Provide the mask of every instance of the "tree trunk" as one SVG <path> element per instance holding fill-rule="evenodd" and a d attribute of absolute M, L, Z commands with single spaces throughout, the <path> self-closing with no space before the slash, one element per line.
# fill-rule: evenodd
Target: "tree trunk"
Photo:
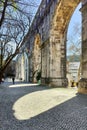
<path fill-rule="evenodd" d="M 3 76 L 3 74 L 4 73 L 0 72 L 0 84 L 1 84 Z"/>

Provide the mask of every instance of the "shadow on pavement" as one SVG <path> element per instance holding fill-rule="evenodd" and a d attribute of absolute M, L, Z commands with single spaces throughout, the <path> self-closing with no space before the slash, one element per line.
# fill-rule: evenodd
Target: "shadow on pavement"
<path fill-rule="evenodd" d="M 38 92 L 42 91 L 49 90 L 49 88 L 38 86 L 29 86 L 27 85 L 23 87 L 20 83 L 20 86 L 15 87 L 15 86 L 4 87 L 3 89 L 0 89 L 0 130 L 87 130 L 87 95 L 84 95 L 78 94 L 74 97 L 52 108 L 37 115 L 26 120 L 18 120 L 14 115 L 15 111 L 13 109 L 15 102 L 24 96 L 28 94 L 33 94 L 34 92 Z M 60 95 L 57 97 L 56 98 L 60 98 Z M 39 99 L 37 103 L 38 105 L 39 103 Z M 27 104 L 24 106 L 27 107 Z M 38 108 L 33 108 L 36 109 Z M 51 88 L 50 90 L 52 90 Z M 54 99 L 56 100 L 58 99 Z M 63 97 L 63 94 L 62 95 Z M 41 99 L 41 96 L 40 97 Z"/>

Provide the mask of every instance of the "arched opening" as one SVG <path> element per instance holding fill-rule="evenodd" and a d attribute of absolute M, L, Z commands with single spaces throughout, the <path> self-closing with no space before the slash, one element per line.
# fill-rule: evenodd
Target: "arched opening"
<path fill-rule="evenodd" d="M 34 47 L 33 52 L 33 63 L 34 61 L 33 66 L 33 81 L 36 82 L 37 82 L 36 75 L 37 77 L 37 73 L 41 71 L 41 47 L 40 49 L 41 41 L 40 36 L 38 33 L 35 37 Z"/>
<path fill-rule="evenodd" d="M 66 69 L 66 47 L 67 35 L 67 31 L 70 20 L 71 17 L 74 11 L 80 2 L 80 0 L 75 1 L 65 0 L 63 1 L 61 0 L 58 4 L 56 8 L 55 7 L 55 11 L 51 22 L 50 35 L 50 56 L 51 54 L 50 59 L 50 75 L 49 73 L 50 81 L 51 85 L 62 86 L 62 87 L 66 87 L 68 83 L 67 81 L 66 72 L 67 74 Z"/>
<path fill-rule="evenodd" d="M 81 78 L 81 48 L 82 38 L 81 33 L 82 35 L 81 28 L 82 24 L 81 21 L 82 23 L 82 18 L 80 10 L 81 8 L 81 3 L 80 3 L 75 10 L 73 14 L 69 23 L 67 34 L 67 60 L 66 64 L 67 70 L 68 86 L 71 87 L 73 87 L 78 86 L 78 82 Z"/>

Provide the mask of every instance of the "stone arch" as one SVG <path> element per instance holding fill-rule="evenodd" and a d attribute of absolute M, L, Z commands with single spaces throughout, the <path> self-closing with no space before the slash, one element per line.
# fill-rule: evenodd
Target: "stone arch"
<path fill-rule="evenodd" d="M 38 35 L 35 35 L 34 45 L 33 50 L 33 63 L 34 61 L 33 66 L 33 81 L 36 82 L 37 82 L 36 79 L 37 72 L 40 72 L 41 70 L 41 41 L 40 34 L 36 34 Z"/>
<path fill-rule="evenodd" d="M 60 0 L 56 6 L 52 19 L 50 26 L 50 74 L 49 78 L 50 76 L 50 81 L 52 85 L 63 86 L 67 86 L 66 69 L 66 42 L 67 30 L 70 19 L 74 11 L 80 2 L 80 0 L 70 0 L 72 1 L 68 0 Z"/>

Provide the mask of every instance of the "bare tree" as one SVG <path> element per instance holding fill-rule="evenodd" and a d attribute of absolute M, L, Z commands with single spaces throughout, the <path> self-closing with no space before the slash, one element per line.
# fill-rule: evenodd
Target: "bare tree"
<path fill-rule="evenodd" d="M 74 33 L 72 33 L 68 36 L 67 47 L 68 45 L 67 50 L 69 54 L 70 52 L 70 56 L 71 54 L 73 58 L 74 56 L 79 55 L 80 57 L 81 53 L 81 25 L 77 23 L 73 26 L 73 28 L 72 32 Z"/>
<path fill-rule="evenodd" d="M 6 16 L 7 15 L 9 15 L 9 8 L 11 10 L 12 9 L 17 10 L 22 13 L 24 14 L 28 14 L 29 15 L 32 11 L 32 15 L 31 13 L 32 16 L 36 7 L 37 9 L 38 5 L 37 0 L 35 0 L 37 1 L 33 0 L 33 3 L 32 0 L 21 0 L 23 1 L 19 0 L 0 0 L 0 27 L 1 27 Z M 35 7 L 34 9 L 32 8 Z"/>
<path fill-rule="evenodd" d="M 21 0 L 1 0 L 0 3 L 0 63 L 0 81 L 1 81 L 3 74 L 6 68 L 15 56 L 19 53 L 21 48 L 26 41 L 28 37 L 30 24 L 31 24 L 32 18 L 33 17 L 31 13 L 32 11 L 33 6 L 34 8 L 38 7 L 37 2 L 36 4 L 34 0 L 33 3 L 31 0 L 27 1 L 28 0 L 23 0 L 21 3 Z"/>

